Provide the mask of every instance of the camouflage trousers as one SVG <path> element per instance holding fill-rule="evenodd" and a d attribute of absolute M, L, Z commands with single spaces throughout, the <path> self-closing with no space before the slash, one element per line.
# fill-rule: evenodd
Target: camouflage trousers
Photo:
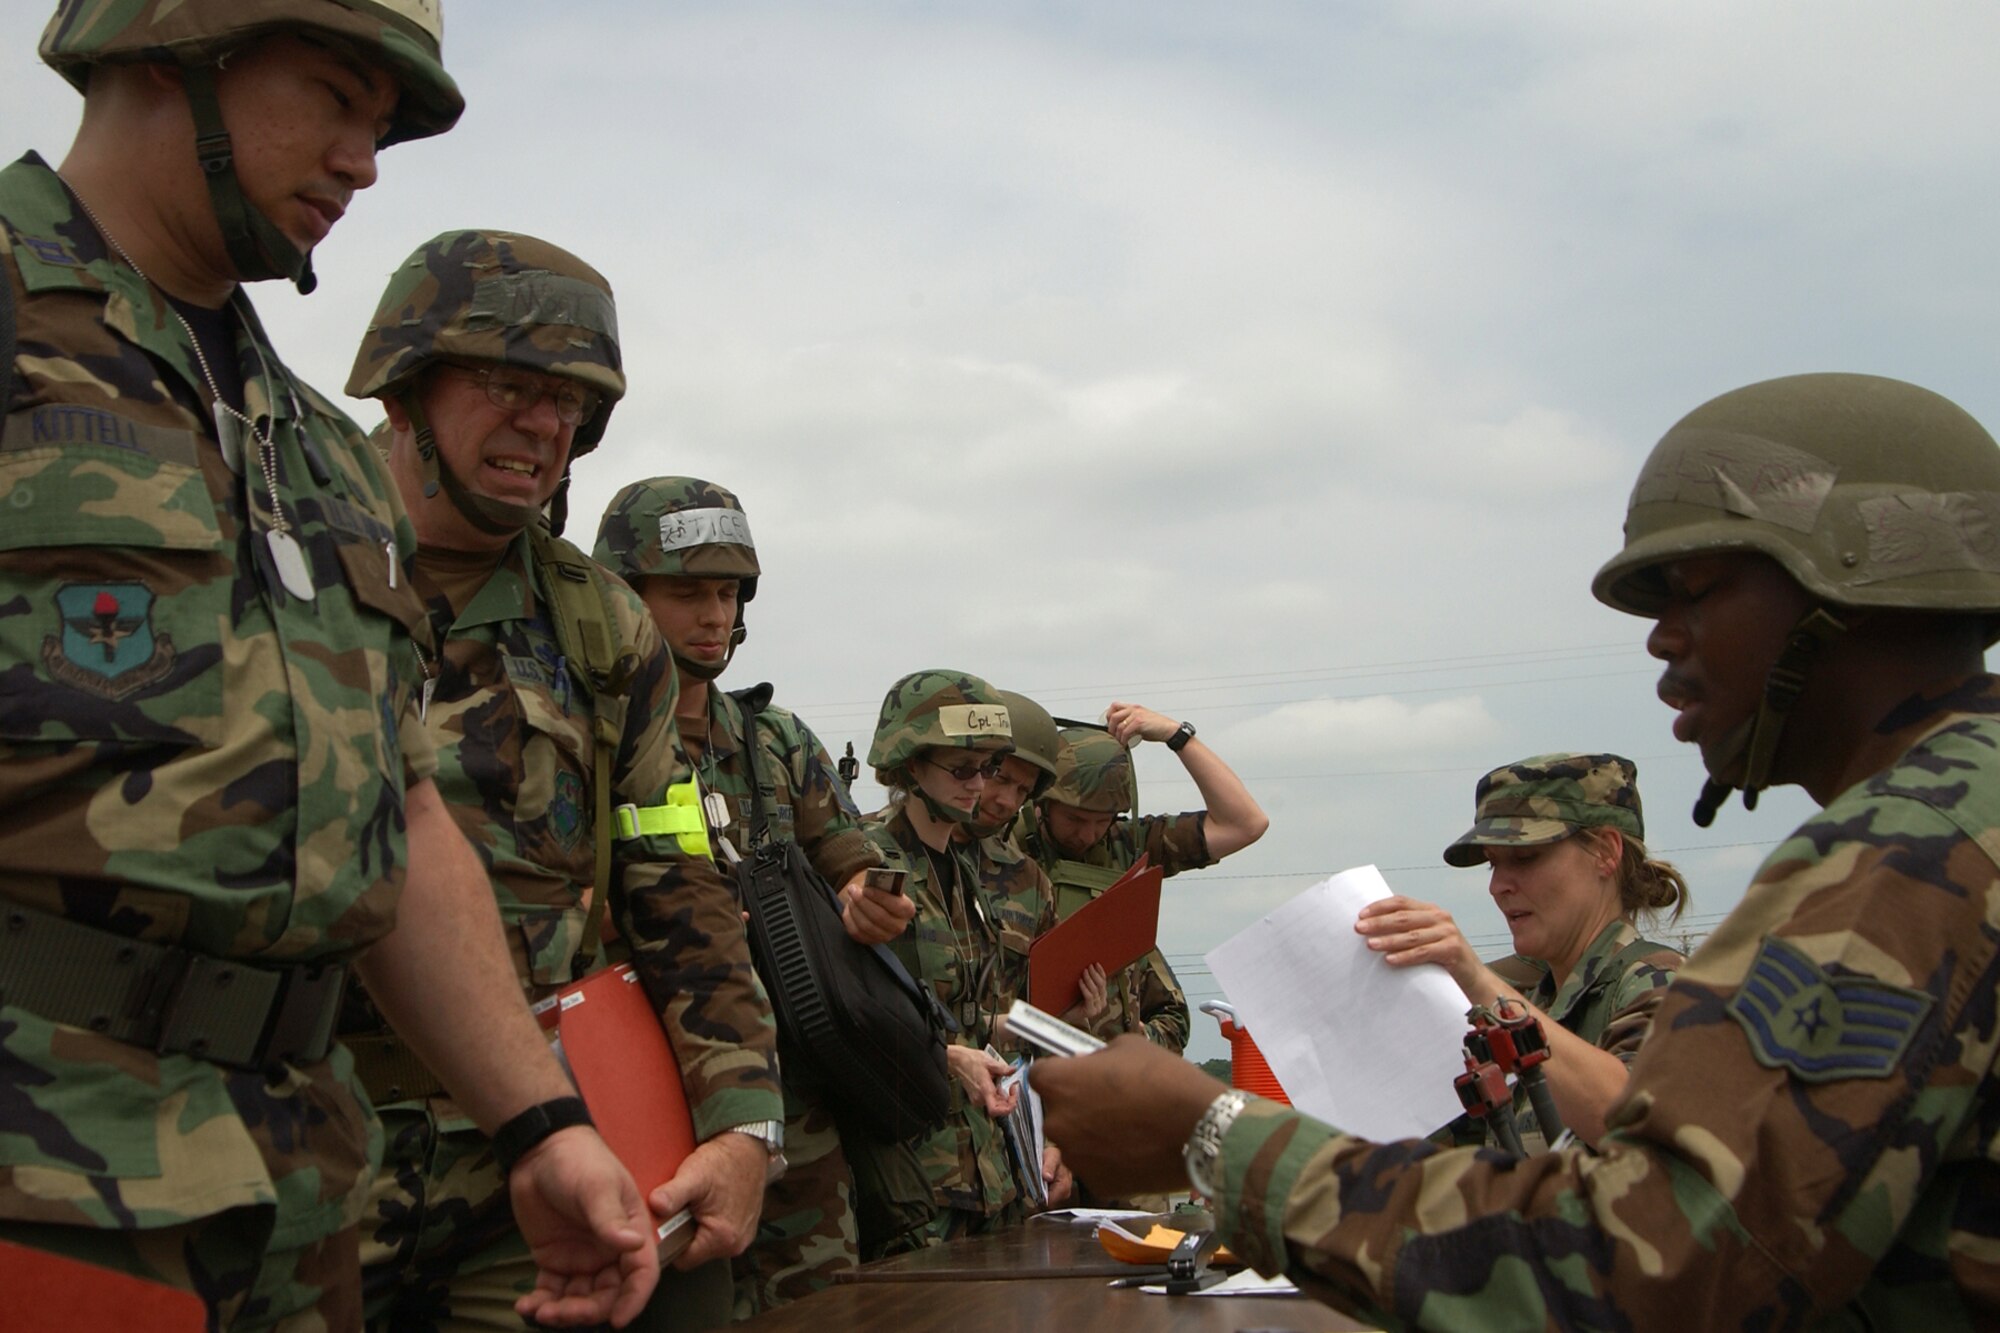
<path fill-rule="evenodd" d="M 286 1333 L 321 1333 L 358 1327 L 362 1306 L 356 1274 L 357 1232 L 351 1227 L 298 1248 L 269 1248 L 276 1209 L 239 1208 L 196 1221 L 168 1227 L 127 1230 L 0 1221 L 0 1239 L 196 1293 L 210 1309 L 210 1328 L 239 1333 L 265 1329 Z M 16 1310 L 5 1293 L 0 1293 L 0 1326 L 10 1326 L 16 1316 L 32 1320 L 32 1312 Z"/>
<path fill-rule="evenodd" d="M 537 1267 L 514 1223 L 505 1179 L 493 1158 L 489 1140 L 445 1098 L 382 1107 L 386 1146 L 361 1229 L 360 1254 L 368 1327 L 381 1333 L 455 1333 L 459 1330 L 523 1330 L 528 1327 L 514 1311 L 514 1302 L 534 1287 Z M 725 1326 L 731 1318 L 732 1288 L 729 1263 L 719 1259 L 689 1271 L 666 1270 L 645 1310 L 627 1328 L 638 1333 L 691 1333 Z"/>
<path fill-rule="evenodd" d="M 837 1273 L 856 1266 L 860 1258 L 853 1198 L 854 1181 L 834 1118 L 825 1108 L 787 1086 L 784 1152 L 788 1163 L 785 1175 L 766 1189 L 760 1226 L 750 1248 L 733 1262 L 736 1320 L 744 1319 L 831 1286 Z"/>
<path fill-rule="evenodd" d="M 382 1166 L 374 1181 L 361 1228 L 360 1255 L 368 1326 L 382 1330 L 522 1329 L 512 1303 L 534 1286 L 535 1267 L 514 1225 L 505 1182 L 487 1139 L 447 1098 L 436 1098 L 380 1108 L 386 1142 Z"/>

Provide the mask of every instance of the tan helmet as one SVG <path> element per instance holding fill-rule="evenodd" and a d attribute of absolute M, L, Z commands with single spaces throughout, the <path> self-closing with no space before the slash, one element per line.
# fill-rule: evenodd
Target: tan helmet
<path fill-rule="evenodd" d="M 1777 560 L 1806 591 L 1830 605 L 2000 614 L 2000 448 L 1976 419 L 1942 396 L 1905 382 L 1870 375 L 1803 374 L 1761 382 L 1717 397 L 1680 419 L 1654 447 L 1631 494 L 1625 526 L 1625 547 L 1594 576 L 1593 593 L 1608 605 L 1636 615 L 1653 616 L 1665 597 L 1661 566 L 1681 557 L 1723 551 L 1756 551 Z"/>
<path fill-rule="evenodd" d="M 1033 800 L 1043 795 L 1058 778 L 1062 755 L 1067 746 L 1052 717 L 1042 706 L 1026 696 L 1014 691 L 1002 690 L 998 694 L 1009 710 L 1015 754 L 1039 770 L 1035 784 L 1027 799 Z"/>
<path fill-rule="evenodd" d="M 1909 383 L 1863 374 L 1821 373 L 1771 379 L 1726 393 L 1689 412 L 1660 439 L 1643 467 L 1628 504 L 1624 549 L 1597 571 L 1592 592 L 1610 607 L 1640 616 L 1655 617 L 1666 600 L 1665 565 L 1680 559 L 1714 553 L 1751 552 L 1770 557 L 1820 604 L 1793 628 L 1754 721 L 1732 753 L 1711 755 L 1714 771 L 1694 812 L 1695 823 L 1706 827 L 1733 784 L 1740 781 L 1748 806 L 1768 780 L 1786 715 L 1815 656 L 1848 628 L 1841 610 L 1871 608 L 1964 614 L 1985 618 L 1988 643 L 2000 632 L 2000 447 L 1977 421 L 1944 397 Z"/>
<path fill-rule="evenodd" d="M 40 57 L 80 91 L 86 91 L 92 66 L 117 63 L 170 62 L 180 65 L 195 124 L 200 163 L 231 259 L 243 281 L 288 276 L 306 293 L 315 286 L 308 255 L 246 200 L 236 179 L 230 142 L 215 95 L 214 72 L 230 53 L 263 37 L 294 31 L 349 50 L 387 70 L 401 88 L 390 129 L 380 146 L 443 133 L 458 120 L 465 101 L 442 63 L 441 0 L 125 0 L 61 0 L 40 39 Z"/>

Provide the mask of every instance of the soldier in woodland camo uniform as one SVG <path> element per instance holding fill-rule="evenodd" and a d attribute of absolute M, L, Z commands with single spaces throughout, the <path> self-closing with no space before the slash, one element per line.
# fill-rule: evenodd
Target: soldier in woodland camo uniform
<path fill-rule="evenodd" d="M 377 146 L 444 131 L 462 104 L 440 61 L 435 3 L 256 0 L 104 3 L 62 3 L 42 38 L 43 57 L 86 93 L 85 116 L 59 177 L 32 154 L 0 174 L 0 295 L 18 343 L 0 351 L 0 584 L 0 994 L 0 1236 L 195 1291 L 218 1327 L 351 1327 L 360 1320 L 355 1231 L 382 1139 L 344 1051 L 328 1045 L 344 970 L 365 968 L 401 1021 L 436 1045 L 478 1028 L 483 1046 L 447 1051 L 447 1072 L 489 1126 L 567 1089 L 504 969 L 472 855 L 435 798 L 411 641 L 426 630 L 403 568 L 413 533 L 388 477 L 347 418 L 283 367 L 238 283 L 283 275 L 311 287 L 306 253 L 331 224 L 327 211 L 373 181 Z M 511 1186 L 534 1231 L 552 1275 L 587 1282 L 618 1255 L 577 1209 L 610 1201 L 644 1242 L 632 1183 L 588 1130 L 573 1127 L 525 1151 Z M 467 958 L 468 978 L 452 1003 L 420 1005 L 408 963 L 448 939 Z M 627 1277 L 620 1309 L 634 1308 L 651 1282 L 649 1254 Z"/>
<path fill-rule="evenodd" d="M 1005 840 L 971 834 L 980 789 L 1012 744 L 1010 715 L 997 692 L 977 676 L 930 669 L 905 676 L 886 695 L 868 757 L 878 781 L 897 794 L 889 806 L 867 819 L 867 833 L 895 864 L 909 872 L 905 890 L 918 909 L 910 927 L 892 946 L 917 978 L 932 988 L 959 1028 L 947 1053 L 954 1074 L 951 1109 L 943 1126 L 907 1147 L 929 1188 L 928 1208 L 906 1206 L 905 1225 L 880 1245 L 889 1252 L 995 1228 L 1019 1220 L 1027 1211 L 1015 1170 L 1036 1168 L 1011 1163 L 1002 1128 L 995 1118 L 1009 1103 L 992 1088 L 1006 1063 L 987 1054 L 987 1046 L 1009 1047 L 1001 1020 L 1015 998 L 1025 994 L 1029 944 L 1055 921 L 1052 891 L 1038 865 Z M 889 1155 L 869 1146 L 855 1149 L 877 1157 Z"/>
<path fill-rule="evenodd" d="M 1559 753 L 1516 761 L 1485 774 L 1477 784 L 1475 823 L 1442 853 L 1448 865 L 1487 868 L 1493 905 L 1505 915 L 1518 953 L 1488 965 L 1481 961 L 1447 910 L 1395 894 L 1364 906 L 1357 928 L 1390 966 L 1442 965 L 1471 1005 L 1496 1011 L 1523 1001 L 1540 1011 L 1543 1032 L 1551 1050 L 1544 1077 L 1563 1126 L 1591 1144 L 1603 1134 L 1603 1115 L 1626 1081 L 1626 1071 L 1682 958 L 1679 952 L 1642 938 L 1637 925 L 1643 919 L 1680 915 L 1687 888 L 1677 869 L 1647 855 L 1635 764 L 1618 755 Z M 1525 1087 L 1517 1081 L 1509 1113 L 1525 1152 L 1543 1151 L 1553 1134 L 1540 1124 Z M 1491 1119 L 1466 1115 L 1449 1127 L 1449 1141 L 1504 1144 Z"/>
<path fill-rule="evenodd" d="M 710 801 L 722 801 L 728 818 L 716 835 L 743 857 L 753 848 L 751 782 L 760 782 L 769 840 L 795 840 L 821 878 L 840 889 L 851 920 L 863 870 L 882 864 L 882 855 L 860 831 L 858 813 L 817 736 L 793 714 L 772 704 L 770 684 L 726 694 L 712 686 L 744 636 L 743 607 L 756 593 L 761 570 L 746 517 L 732 492 L 695 478 L 665 477 L 629 484 L 616 495 L 600 524 L 594 555 L 629 581 L 652 612 L 680 675 L 677 727 Z M 851 1175 L 832 1113 L 802 1080 L 784 1079 L 786 1173 L 767 1187 L 756 1241 L 734 1261 L 737 1319 L 819 1291 L 859 1261 Z M 886 894 L 869 894 L 896 903 L 907 916 L 908 905 Z M 753 718 L 754 737 L 745 730 L 744 710 Z"/>
<path fill-rule="evenodd" d="M 1365 1142 L 1273 1104 L 1238 1098 L 1133 1046 L 1037 1068 L 1053 1132 L 1081 1173 L 1122 1181 L 1170 1176 L 1184 1141 L 1189 1174 L 1210 1182 L 1227 1242 L 1263 1272 L 1285 1271 L 1322 1299 L 1422 1327 L 1971 1328 L 2000 1322 L 2000 1122 L 1993 1096 L 2000 1026 L 2000 681 L 1983 673 L 1983 651 L 2000 627 L 2000 447 L 1952 403 L 1908 383 L 1857 375 L 1803 375 L 1756 384 L 1712 400 L 1678 422 L 1653 450 L 1630 499 L 1624 550 L 1597 573 L 1593 591 L 1611 606 L 1655 620 L 1648 648 L 1667 664 L 1659 691 L 1712 774 L 1696 813 L 1706 823 L 1730 790 L 1796 782 L 1824 807 L 1768 856 L 1743 900 L 1669 986 L 1598 1154 L 1575 1148 L 1514 1162 L 1485 1150 Z"/>
<path fill-rule="evenodd" d="M 411 573 L 442 649 L 427 668 L 425 724 L 438 752 L 440 793 L 485 865 L 523 990 L 535 1000 L 580 977 L 603 955 L 595 863 L 601 837 L 610 837 L 608 900 L 677 1054 L 700 1142 L 777 1116 L 773 1027 L 764 994 L 752 973 L 733 895 L 709 858 L 695 787 L 672 725 L 678 679 L 646 608 L 621 581 L 599 572 L 621 680 L 597 680 L 556 627 L 562 606 L 552 585 L 584 558 L 540 528 L 542 504 L 561 495 L 571 462 L 596 446 L 625 387 L 611 293 L 603 276 L 568 252 L 528 235 L 454 230 L 425 243 L 392 277 L 357 356 L 347 392 L 385 402 L 384 450 L 424 540 Z M 364 1225 L 363 1262 L 371 1323 L 400 1330 L 504 1322 L 530 1273 L 488 1140 L 465 1120 L 431 1073 L 354 996 L 343 1032 L 388 1128 L 388 1149 Z M 705 1327 L 728 1318 L 726 1247 L 706 1273 L 663 1279 L 646 1326 Z M 635 811 L 611 830 L 596 827 L 598 773 L 610 777 L 609 808 Z M 706 1141 L 682 1173 L 717 1167 Z M 639 813 L 654 812 L 674 829 L 647 830 Z M 704 1230 L 719 1220 L 696 1207 Z M 598 746 L 616 747 L 601 767 Z"/>

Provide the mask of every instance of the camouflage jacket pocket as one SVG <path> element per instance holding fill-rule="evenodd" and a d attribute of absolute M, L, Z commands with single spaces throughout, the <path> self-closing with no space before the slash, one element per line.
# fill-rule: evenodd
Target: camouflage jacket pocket
<path fill-rule="evenodd" d="M 61 448 L 21 447 L 9 419 L 10 442 L 0 455 L 0 657 L 15 666 L 0 676 L 0 738 L 25 742 L 95 741 L 214 746 L 222 736 L 223 642 L 231 632 L 236 564 L 201 472 L 191 461 L 194 441 L 151 441 L 154 452 L 108 444 L 68 443 Z"/>
<path fill-rule="evenodd" d="M 46 1022 L 17 1008 L 0 1008 L 0 1057 L 14 1067 L 17 1095 L 0 1115 L 0 1218 L 100 1227 L 165 1226 L 234 1206 L 269 1205 L 276 1200 L 266 1163 L 230 1100 L 220 1070 L 188 1057 L 159 1057 L 96 1035 Z"/>
<path fill-rule="evenodd" d="M 534 863 L 565 876 L 572 885 L 588 885 L 594 874 L 592 763 L 595 743 L 591 733 L 592 717 L 587 700 L 573 694 L 563 667 L 546 668 L 540 660 L 508 655 L 502 661 L 523 727 L 513 805 L 513 821 L 517 854 Z"/>

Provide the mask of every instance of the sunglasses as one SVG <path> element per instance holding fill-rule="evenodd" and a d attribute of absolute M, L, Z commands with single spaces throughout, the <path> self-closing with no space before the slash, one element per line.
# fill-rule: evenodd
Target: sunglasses
<path fill-rule="evenodd" d="M 976 777 L 991 778 L 998 776 L 1003 765 L 1004 755 L 996 754 L 983 762 L 967 760 L 956 766 L 947 766 L 928 756 L 922 761 L 960 782 L 969 782 Z"/>

